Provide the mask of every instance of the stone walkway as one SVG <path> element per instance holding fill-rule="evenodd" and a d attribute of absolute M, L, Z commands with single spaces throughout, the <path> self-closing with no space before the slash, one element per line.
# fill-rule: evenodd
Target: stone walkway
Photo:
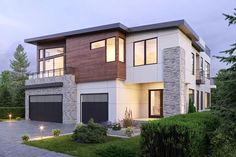
<path fill-rule="evenodd" d="M 39 126 L 42 125 L 45 127 L 44 135 L 46 136 L 51 135 L 51 130 L 54 129 L 60 129 L 62 133 L 63 134 L 67 133 L 71 133 L 74 129 L 74 125 L 72 124 L 63 124 L 55 123 L 39 122 L 31 121 L 23 120 L 25 121 L 9 122 L 0 122 L 0 157 L 69 157 L 69 155 L 67 155 L 50 151 L 33 147 L 22 144 L 21 143 L 21 136 L 25 134 L 29 134 L 30 138 L 35 138 L 40 136 Z"/>

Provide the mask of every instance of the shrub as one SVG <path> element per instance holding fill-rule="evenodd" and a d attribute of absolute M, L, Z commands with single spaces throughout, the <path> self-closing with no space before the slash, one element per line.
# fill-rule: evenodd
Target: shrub
<path fill-rule="evenodd" d="M 119 123 L 114 123 L 112 126 L 112 130 L 121 130 L 121 124 Z"/>
<path fill-rule="evenodd" d="M 110 144 L 112 145 L 107 145 L 101 148 L 96 150 L 96 154 L 101 157 L 135 157 L 136 155 L 137 154 L 128 148 L 124 146 L 115 144 Z"/>
<path fill-rule="evenodd" d="M 132 127 L 128 127 L 125 131 L 125 134 L 129 137 L 131 137 L 134 132 L 133 131 Z"/>
<path fill-rule="evenodd" d="M 53 129 L 52 132 L 52 134 L 54 137 L 58 137 L 61 133 L 62 132 L 58 129 Z"/>
<path fill-rule="evenodd" d="M 19 121 L 21 120 L 21 117 L 16 117 L 16 120 Z"/>
<path fill-rule="evenodd" d="M 99 124 L 95 123 L 94 122 L 92 118 L 88 123 L 87 125 L 83 124 L 78 125 L 74 131 L 73 135 L 72 136 L 73 140 L 74 140 L 81 143 L 101 143 L 105 141 L 106 133 L 106 128 Z"/>
<path fill-rule="evenodd" d="M 29 141 L 29 136 L 27 135 L 23 135 L 21 138 L 23 142 L 25 142 Z"/>
<path fill-rule="evenodd" d="M 123 127 L 128 128 L 126 127 L 131 127 L 133 125 L 132 112 L 131 110 L 128 111 L 126 107 L 125 114 L 125 118 L 123 120 Z"/>
<path fill-rule="evenodd" d="M 219 122 L 217 118 L 213 114 L 209 112 L 202 112 L 200 113 L 195 113 L 183 115 L 179 115 L 159 120 L 160 121 L 151 121 L 147 123 L 142 124 L 141 129 L 141 144 L 143 156 L 147 156 L 154 157 L 152 156 L 173 157 L 196 157 L 200 155 L 205 156 L 209 153 L 210 137 L 212 132 L 217 128 Z"/>
<path fill-rule="evenodd" d="M 17 117 L 24 117 L 25 115 L 25 108 L 23 107 L 0 107 L 0 119 L 6 119 L 10 118 L 7 116 L 10 114 L 12 114 L 12 118 Z"/>
<path fill-rule="evenodd" d="M 192 113 L 196 112 L 196 109 L 194 105 L 193 101 L 190 100 L 189 102 L 189 106 L 188 113 Z"/>

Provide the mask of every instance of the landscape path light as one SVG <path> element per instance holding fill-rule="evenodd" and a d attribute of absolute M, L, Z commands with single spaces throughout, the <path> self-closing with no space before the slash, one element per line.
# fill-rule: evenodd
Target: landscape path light
<path fill-rule="evenodd" d="M 44 126 L 42 125 L 39 127 L 40 131 L 41 138 L 43 138 L 44 128 Z"/>
<path fill-rule="evenodd" d="M 11 121 L 12 115 L 13 114 L 9 114 L 8 116 L 10 121 Z"/>

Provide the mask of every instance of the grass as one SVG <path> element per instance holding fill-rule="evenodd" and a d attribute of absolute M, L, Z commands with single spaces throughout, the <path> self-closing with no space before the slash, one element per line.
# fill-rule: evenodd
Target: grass
<path fill-rule="evenodd" d="M 139 153 L 140 151 L 140 137 L 134 137 L 127 139 L 123 139 L 115 137 L 107 137 L 105 143 L 97 144 L 84 144 L 78 143 L 72 140 L 71 135 L 68 135 L 64 136 L 56 137 L 54 138 L 41 140 L 37 141 L 33 141 L 25 142 L 24 144 L 33 146 L 41 148 L 46 149 L 53 151 L 67 154 L 75 156 L 84 157 L 97 157 L 95 153 L 96 149 L 100 148 L 106 145 L 113 144 L 124 145 L 122 146 L 127 147 L 131 149 L 131 150 L 135 150 L 135 152 Z"/>

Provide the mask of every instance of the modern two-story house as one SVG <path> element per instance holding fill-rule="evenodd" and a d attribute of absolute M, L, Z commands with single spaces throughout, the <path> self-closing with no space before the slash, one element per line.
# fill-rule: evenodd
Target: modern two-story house
<path fill-rule="evenodd" d="M 37 72 L 29 74 L 29 78 L 25 84 L 26 88 L 25 105 L 26 119 L 64 123 L 72 123 L 87 122 L 91 117 L 97 122 L 113 121 L 123 120 L 126 109 L 132 111 L 132 115 L 134 119 L 139 119 L 158 118 L 187 113 L 189 101 L 191 98 L 198 111 L 202 111 L 210 106 L 210 50 L 203 41 L 184 20 L 183 20 L 133 27 L 127 27 L 119 23 L 78 30 L 28 39 L 24 42 L 37 45 Z"/>

